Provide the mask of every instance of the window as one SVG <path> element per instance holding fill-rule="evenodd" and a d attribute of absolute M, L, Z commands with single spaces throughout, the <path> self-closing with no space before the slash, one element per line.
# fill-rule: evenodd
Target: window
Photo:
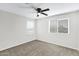
<path fill-rule="evenodd" d="M 50 20 L 50 32 L 55 33 L 68 33 L 68 19 L 65 19 L 61 20 Z"/>
<path fill-rule="evenodd" d="M 56 33 L 57 31 L 57 20 L 51 20 L 50 23 L 50 32 Z"/>
<path fill-rule="evenodd" d="M 26 27 L 27 31 L 32 32 L 34 31 L 34 21 L 30 20 L 29 19 L 26 23 Z"/>
<path fill-rule="evenodd" d="M 68 33 L 68 20 L 59 20 L 58 23 L 58 32 L 61 33 Z"/>

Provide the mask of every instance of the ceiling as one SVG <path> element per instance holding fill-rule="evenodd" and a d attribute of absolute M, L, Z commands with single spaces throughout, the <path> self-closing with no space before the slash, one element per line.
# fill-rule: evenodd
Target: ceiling
<path fill-rule="evenodd" d="M 50 16 L 63 13 L 69 12 L 77 10 L 79 10 L 79 3 L 0 3 L 0 10 L 9 11 L 7 12 L 15 13 L 15 14 L 27 17 L 31 19 L 40 18 L 45 17 L 49 17 L 47 16 L 43 16 L 45 15 L 40 14 L 40 17 L 36 17 L 37 13 L 36 12 L 33 8 L 30 8 L 30 6 L 39 7 L 43 9 L 49 8 L 51 10 L 46 12 L 46 13 Z"/>

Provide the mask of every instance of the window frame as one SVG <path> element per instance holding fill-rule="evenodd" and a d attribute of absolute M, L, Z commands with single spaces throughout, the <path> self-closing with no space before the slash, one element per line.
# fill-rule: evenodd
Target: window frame
<path fill-rule="evenodd" d="M 70 30 L 69 22 L 69 18 L 62 18 L 60 19 L 53 19 L 57 21 L 57 32 L 51 32 L 50 29 L 50 22 L 54 20 L 49 20 L 49 30 L 48 28 L 49 31 L 47 32 L 54 33 L 65 34 L 69 34 L 70 33 L 69 29 Z M 59 27 L 58 22 L 60 20 L 66 20 L 67 19 L 68 21 L 68 33 L 62 33 L 58 32 L 58 25 Z"/>

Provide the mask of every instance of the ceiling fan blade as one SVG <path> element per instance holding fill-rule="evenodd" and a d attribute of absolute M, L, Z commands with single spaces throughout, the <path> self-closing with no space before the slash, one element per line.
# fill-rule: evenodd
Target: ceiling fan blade
<path fill-rule="evenodd" d="M 44 13 L 40 13 L 46 16 L 48 16 L 48 14 Z"/>
<path fill-rule="evenodd" d="M 48 8 L 46 9 L 40 11 L 42 12 L 51 10 Z"/>

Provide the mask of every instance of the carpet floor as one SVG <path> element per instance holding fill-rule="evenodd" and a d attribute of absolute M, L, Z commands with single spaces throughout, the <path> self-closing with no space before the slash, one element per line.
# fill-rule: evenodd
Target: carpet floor
<path fill-rule="evenodd" d="M 14 47 L 1 51 L 0 52 L 0 56 L 79 56 L 79 51 L 72 49 L 64 47 L 58 45 L 52 44 L 45 42 L 37 40 L 35 40 L 33 41 L 19 45 L 19 46 Z"/>

